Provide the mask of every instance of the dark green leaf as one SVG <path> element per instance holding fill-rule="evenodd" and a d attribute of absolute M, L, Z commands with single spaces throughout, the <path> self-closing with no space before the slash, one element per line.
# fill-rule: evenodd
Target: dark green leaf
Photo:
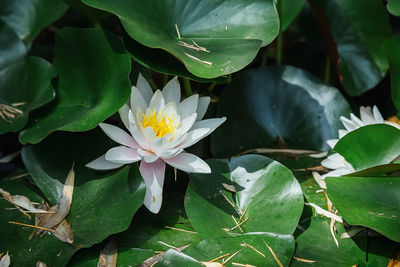
<path fill-rule="evenodd" d="M 223 255 L 228 253 L 231 255 L 238 251 L 240 252 L 230 260 L 225 266 L 231 267 L 233 262 L 260 266 L 279 266 L 266 244 L 270 247 L 284 267 L 288 265 L 294 252 L 295 243 L 292 235 L 282 235 L 270 233 L 249 233 L 239 235 L 213 238 L 204 240 L 194 247 L 190 247 L 184 252 L 199 261 L 209 261 Z M 253 247 L 251 248 L 244 244 L 247 244 Z M 255 248 L 259 252 L 257 252 L 252 248 Z M 229 257 L 228 255 L 225 260 Z"/>
<path fill-rule="evenodd" d="M 227 120 L 214 134 L 211 139 L 211 147 L 213 155 L 217 157 L 229 157 L 249 149 L 260 148 L 272 148 L 277 146 L 276 141 L 279 136 L 286 144 L 290 148 L 322 150 L 328 150 L 326 140 L 335 137 L 338 129 L 342 127 L 340 122 L 339 117 L 350 113 L 349 106 L 337 89 L 328 85 L 305 71 L 290 66 L 270 67 L 251 70 L 239 73 L 226 88 L 219 99 L 217 116 L 226 116 Z"/>
<path fill-rule="evenodd" d="M 306 0 L 298 0 L 294 1 L 288 0 L 278 0 L 282 2 L 281 21 L 281 31 L 285 31 L 292 22 L 301 11 L 303 8 L 306 2 Z"/>
<path fill-rule="evenodd" d="M 134 40 L 125 34 L 123 39 L 125 47 L 128 52 L 132 56 L 134 60 L 147 68 L 154 70 L 158 72 L 171 75 L 175 75 L 187 78 L 199 82 L 210 82 L 215 81 L 219 83 L 224 83 L 229 79 L 225 76 L 219 77 L 212 80 L 198 77 L 189 72 L 186 68 L 183 63 L 173 56 L 167 52 L 161 49 L 153 49 L 145 46 Z"/>
<path fill-rule="evenodd" d="M 328 191 L 327 191 L 329 198 L 342 215 L 346 222 L 353 225 L 360 225 L 368 227 L 378 232 L 395 241 L 400 242 L 400 177 L 342 177 L 336 178 L 330 177 L 326 179 Z"/>
<path fill-rule="evenodd" d="M 0 20 L 0 70 L 12 63 L 23 58 L 26 53 L 26 49 L 23 43 L 18 37 L 5 23 Z"/>
<path fill-rule="evenodd" d="M 376 166 L 359 171 L 351 173 L 352 174 L 344 175 L 347 176 L 357 177 L 360 176 L 383 176 L 390 173 L 400 170 L 400 163 L 394 163 L 390 164 L 385 164 Z"/>
<path fill-rule="evenodd" d="M 290 170 L 278 163 L 260 155 L 247 155 L 230 160 L 207 160 L 212 170 L 212 174 L 190 174 L 191 179 L 185 198 L 185 207 L 188 217 L 196 231 L 204 238 L 228 235 L 226 229 L 230 229 L 236 226 L 234 219 L 239 222 L 242 212 L 246 212 L 242 217 L 242 221 L 248 217 L 247 221 L 240 226 L 244 232 L 273 232 L 287 234 L 293 234 L 303 209 L 303 198 L 300 186 Z M 231 193 L 229 186 L 233 186 L 237 193 Z M 240 233 L 238 228 L 233 232 Z M 231 205 L 226 198 L 232 203 Z"/>
<path fill-rule="evenodd" d="M 7 222 L 11 221 L 33 225 L 35 224 L 34 215 L 30 219 L 17 210 L 4 210 L 15 207 L 3 199 L 0 199 L 0 208 L 1 212 L 0 221 L 0 234 L 1 238 L 0 247 L 0 253 L 5 253 L 8 251 L 11 256 L 11 266 L 34 266 L 39 259 L 50 266 L 64 266 L 72 255 L 78 250 L 78 248 L 63 242 L 50 235 L 45 235 L 41 237 L 34 236 L 32 239 L 29 238 L 33 231 L 33 228 L 16 225 Z M 7 191 L 13 195 L 23 195 L 29 198 L 31 201 L 40 203 L 42 199 L 31 187 L 23 183 L 14 181 L 1 181 L 0 187 Z"/>
<path fill-rule="evenodd" d="M 98 130 L 83 134 L 63 133 L 56 133 L 37 145 L 28 146 L 23 148 L 22 155 L 23 160 L 35 183 L 40 188 L 51 204 L 57 203 L 67 174 L 73 162 L 75 163 L 75 186 L 71 209 L 67 218 L 75 235 L 75 244 L 87 247 L 99 242 L 111 234 L 123 231 L 128 227 L 134 214 L 143 203 L 145 188 L 143 181 L 136 164 L 114 171 L 95 171 L 83 166 L 90 161 L 98 157 L 112 146 L 112 141 L 102 132 Z"/>
<path fill-rule="evenodd" d="M 0 19 L 4 21 L 9 27 L 13 29 L 20 39 L 29 47 L 35 38 L 44 28 L 52 23 L 60 17 L 66 10 L 68 6 L 61 0 L 38 0 L 34 1 L 16 0 L 2 0 L 0 3 Z"/>
<path fill-rule="evenodd" d="M 112 0 L 83 0 L 85 4 L 116 14 L 120 19 L 125 29 L 131 37 L 140 43 L 151 48 L 159 48 L 167 51 L 182 61 L 190 72 L 197 76 L 204 78 L 213 78 L 240 70 L 250 63 L 256 55 L 260 47 L 268 44 L 276 37 L 279 27 L 279 22 L 276 10 L 272 0 L 253 0 L 251 5 L 242 0 L 216 1 L 212 0 L 194 1 L 181 0 L 167 1 L 152 0 L 147 2 L 123 0 L 116 2 Z M 193 46 L 198 45 L 205 48 L 210 52 L 199 51 L 179 45 L 179 40 Z M 177 25 L 182 38 L 179 38 L 175 25 Z M 169 61 L 163 64 L 169 65 Z"/>
<path fill-rule="evenodd" d="M 332 48 L 338 50 L 329 52 L 336 54 L 339 58 L 337 59 L 333 58 L 333 63 L 339 65 L 339 77 L 347 93 L 353 96 L 359 95 L 376 86 L 386 74 L 389 66 L 384 50 L 383 43 L 390 35 L 391 31 L 387 14 L 382 1 L 371 0 L 359 1 L 337 0 L 314 0 L 318 7 L 318 9 L 314 11 L 325 18 L 330 27 L 324 27 L 324 23 L 317 21 L 327 35 L 331 34 L 335 43 Z"/>
<path fill-rule="evenodd" d="M 400 1 L 398 0 L 388 0 L 388 2 L 386 6 L 387 9 L 392 15 L 396 16 L 400 16 Z"/>
<path fill-rule="evenodd" d="M 174 249 L 170 249 L 161 257 L 160 261 L 154 266 L 161 267 L 202 267 L 203 265 L 194 259 Z"/>
<path fill-rule="evenodd" d="M 353 167 L 357 171 L 383 164 L 387 164 L 395 160 L 400 153 L 400 130 L 396 129 L 395 127 L 384 124 L 374 124 L 365 126 L 353 131 L 352 131 L 339 140 L 339 142 L 335 145 L 334 150 L 344 157 Z"/>
<path fill-rule="evenodd" d="M 388 40 L 386 42 L 386 46 L 387 54 L 389 58 L 391 77 L 392 96 L 392 100 L 398 111 L 399 110 L 400 112 L 400 34 L 398 34 L 393 36 Z"/>
<path fill-rule="evenodd" d="M 0 119 L 0 134 L 12 131 L 17 131 L 24 127 L 28 121 L 29 112 L 51 101 L 54 97 L 54 91 L 51 85 L 52 78 L 56 76 L 55 69 L 46 61 L 40 58 L 34 57 L 28 57 L 12 63 L 7 67 L 0 70 L 0 104 L 6 105 L 10 108 L 5 112 L 1 109 L 2 116 Z"/>
<path fill-rule="evenodd" d="M 117 111 L 129 98 L 130 90 L 130 83 L 128 77 L 131 68 L 130 59 L 119 39 L 113 35 L 98 29 L 68 29 L 58 32 L 56 38 L 54 65 L 59 73 L 59 86 L 55 102 L 41 111 L 32 124 L 20 134 L 21 143 L 38 143 L 50 133 L 57 130 L 68 131 L 86 131 L 92 129 L 105 119 Z"/>
<path fill-rule="evenodd" d="M 291 266 L 327 266 L 325 267 L 351 266 L 355 265 L 362 266 L 366 266 L 366 261 L 368 258 L 370 265 L 368 266 L 386 266 L 389 260 L 387 258 L 393 250 L 393 248 L 388 247 L 383 257 L 374 254 L 377 249 L 368 248 L 368 257 L 367 254 L 367 241 L 366 230 L 362 230 L 356 235 L 351 238 L 340 239 L 340 235 L 345 232 L 343 224 L 337 223 L 335 224 L 337 231 L 335 232 L 335 236 L 339 243 L 339 247 L 337 247 L 330 231 L 330 221 L 323 218 L 312 217 L 310 227 L 296 239 L 297 246 L 295 256 L 302 259 L 316 261 L 313 263 L 302 262 L 294 259 L 292 261 Z M 382 242 L 377 242 L 377 240 L 370 240 L 378 243 L 382 246 Z"/>

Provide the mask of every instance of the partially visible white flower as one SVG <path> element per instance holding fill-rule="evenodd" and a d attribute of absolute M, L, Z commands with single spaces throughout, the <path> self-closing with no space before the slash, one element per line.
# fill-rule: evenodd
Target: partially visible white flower
<path fill-rule="evenodd" d="M 371 110 L 371 107 L 365 107 L 361 106 L 360 109 L 360 119 L 352 113 L 350 115 L 350 119 L 342 116 L 340 118 L 345 128 L 338 131 L 339 139 L 331 139 L 327 141 L 328 145 L 333 149 L 337 142 L 343 137 L 350 132 L 367 125 L 376 124 L 387 124 L 395 127 L 400 129 L 400 125 L 389 121 L 385 121 L 383 117 L 377 107 L 375 105 Z M 333 170 L 321 176 L 322 180 L 329 176 L 332 177 L 337 177 L 351 173 L 355 171 L 351 164 L 344 159 L 344 157 L 337 153 L 334 153 L 321 162 L 322 166 Z"/>
<path fill-rule="evenodd" d="M 89 169 L 106 170 L 118 168 L 126 164 L 141 161 L 139 170 L 145 182 L 146 190 L 144 204 L 152 213 L 158 213 L 161 207 L 165 168 L 165 163 L 187 172 L 200 173 L 211 173 L 210 167 L 200 158 L 192 154 L 186 153 L 184 149 L 194 144 L 211 133 L 227 119 L 225 117 L 202 120 L 210 101 L 210 97 L 200 97 L 196 94 L 191 96 L 180 102 L 181 96 L 180 86 L 177 77 L 168 82 L 162 91 L 158 90 L 154 93 L 146 80 L 140 73 L 136 87 L 132 86 L 130 105 L 126 104 L 119 111 L 121 119 L 130 134 L 115 126 L 103 122 L 99 125 L 110 138 L 121 145 L 110 149 L 105 154 L 86 165 Z"/>

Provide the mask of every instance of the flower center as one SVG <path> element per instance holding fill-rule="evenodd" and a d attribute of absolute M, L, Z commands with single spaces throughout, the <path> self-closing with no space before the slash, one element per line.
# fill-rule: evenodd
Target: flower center
<path fill-rule="evenodd" d="M 165 114 L 164 114 L 160 111 L 156 114 L 155 108 L 151 114 L 147 116 L 144 114 L 142 114 L 143 118 L 143 120 L 140 124 L 143 128 L 150 127 L 154 130 L 155 135 L 160 138 L 170 133 L 175 134 L 175 129 L 178 127 L 179 123 L 175 123 L 175 119 L 173 114 L 167 118 L 165 118 Z"/>

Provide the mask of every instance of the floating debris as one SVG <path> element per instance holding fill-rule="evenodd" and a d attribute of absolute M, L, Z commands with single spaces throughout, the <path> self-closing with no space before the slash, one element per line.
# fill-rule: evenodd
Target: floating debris
<path fill-rule="evenodd" d="M 184 53 L 185 55 L 194 60 L 207 65 L 210 66 L 212 66 L 212 62 L 201 60 L 200 59 L 185 52 Z"/>
<path fill-rule="evenodd" d="M 15 108 L 26 104 L 25 102 L 20 102 L 18 103 L 13 103 L 12 106 L 9 106 L 5 104 L 0 104 L 0 117 L 4 120 L 8 122 L 11 122 L 7 119 L 14 119 L 16 115 L 21 115 L 24 113 L 20 109 Z"/>
<path fill-rule="evenodd" d="M 117 245 L 116 241 L 112 239 L 106 245 L 106 246 L 101 249 L 98 262 L 97 267 L 116 267 L 118 258 L 118 252 Z"/>

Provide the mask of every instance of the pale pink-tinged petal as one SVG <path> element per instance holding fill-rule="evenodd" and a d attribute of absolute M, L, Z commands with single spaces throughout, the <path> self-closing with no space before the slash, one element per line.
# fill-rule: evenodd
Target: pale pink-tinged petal
<path fill-rule="evenodd" d="M 196 94 L 187 98 L 177 105 L 178 113 L 180 116 L 182 120 L 196 112 L 198 103 L 199 96 Z"/>
<path fill-rule="evenodd" d="M 144 201 L 144 205 L 153 213 L 157 214 L 161 208 L 162 202 L 162 195 L 164 179 L 165 171 L 165 163 L 160 159 L 155 162 L 151 163 L 147 163 L 143 161 L 140 163 L 140 167 L 139 169 L 142 176 L 144 180 L 146 187 L 146 192 Z"/>
<path fill-rule="evenodd" d="M 125 104 L 119 109 L 119 113 L 121 120 L 126 128 L 127 129 L 129 130 L 130 128 L 129 116 L 129 112 L 131 112 L 129 106 L 126 104 Z"/>
<path fill-rule="evenodd" d="M 165 162 L 172 166 L 176 168 L 187 172 L 198 173 L 211 173 L 211 170 L 207 163 L 195 155 L 184 152 L 183 152 L 172 158 L 166 159 L 164 159 Z"/>
<path fill-rule="evenodd" d="M 373 115 L 376 122 L 377 123 L 384 123 L 384 119 L 380 112 L 378 108 L 374 105 L 373 108 Z"/>
<path fill-rule="evenodd" d="M 153 153 L 146 150 L 140 149 L 141 148 L 137 149 L 137 152 L 141 159 L 146 162 L 149 163 L 155 162 L 159 157 Z"/>
<path fill-rule="evenodd" d="M 206 112 L 210 102 L 210 97 L 203 97 L 199 98 L 198 104 L 196 112 L 198 114 L 197 117 L 196 121 L 200 121 L 204 116 Z"/>
<path fill-rule="evenodd" d="M 140 147 L 139 146 L 132 136 L 131 136 L 123 130 L 113 125 L 104 123 L 100 123 L 99 125 L 101 128 L 111 139 L 120 144 L 134 148 Z"/>
<path fill-rule="evenodd" d="M 136 87 L 137 87 L 140 92 L 142 96 L 145 101 L 146 105 L 148 106 L 150 102 L 153 95 L 153 91 L 151 87 L 147 81 L 140 72 L 139 74 Z M 143 110 L 145 110 L 144 108 Z"/>
<path fill-rule="evenodd" d="M 171 102 L 178 103 L 180 102 L 181 95 L 181 91 L 179 82 L 177 76 L 176 76 L 166 84 L 162 91 L 162 95 L 163 93 L 165 103 L 167 104 Z"/>
<path fill-rule="evenodd" d="M 105 154 L 103 155 L 87 164 L 86 163 L 86 167 L 97 170 L 109 170 L 118 168 L 124 165 L 125 164 L 116 163 L 108 161 L 105 158 Z"/>
<path fill-rule="evenodd" d="M 141 158 L 138 154 L 136 150 L 136 149 L 131 148 L 123 146 L 118 146 L 120 147 L 115 147 L 107 151 L 105 158 L 106 160 L 111 161 L 115 163 L 127 164 L 139 161 Z"/>
<path fill-rule="evenodd" d="M 145 100 L 139 90 L 134 86 L 132 86 L 131 91 L 130 101 L 131 103 L 131 109 L 134 114 L 139 106 L 142 110 L 146 110 L 147 106 L 147 104 Z"/>
<path fill-rule="evenodd" d="M 157 114 L 158 110 L 163 110 L 165 106 L 164 98 L 160 90 L 157 90 L 154 94 L 151 100 L 148 108 L 153 112 L 153 110 L 155 110 Z"/>

